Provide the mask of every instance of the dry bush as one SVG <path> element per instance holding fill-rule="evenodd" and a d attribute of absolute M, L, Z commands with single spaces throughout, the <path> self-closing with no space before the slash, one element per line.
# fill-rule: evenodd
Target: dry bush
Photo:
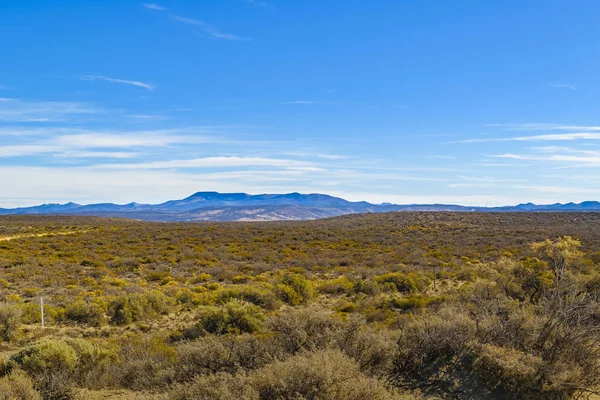
<path fill-rule="evenodd" d="M 32 380 L 26 373 L 19 369 L 14 369 L 11 373 L 1 378 L 0 379 L 0 400 L 41 400 L 41 396 L 34 388 Z"/>
<path fill-rule="evenodd" d="M 472 354 L 472 347 L 471 343 L 475 337 L 476 327 L 474 321 L 470 319 L 466 313 L 457 309 L 444 308 L 439 313 L 412 318 L 401 330 L 397 353 L 395 357 L 391 378 L 398 386 L 411 388 L 416 387 L 427 387 L 438 383 L 442 384 L 454 379 L 455 368 L 462 368 L 461 363 Z"/>
<path fill-rule="evenodd" d="M 319 307 L 305 307 L 307 308 L 289 309 L 281 312 L 276 315 L 268 317 L 265 322 L 265 327 L 269 330 L 274 333 L 274 341 L 286 354 L 294 354 L 301 350 L 305 350 L 309 351 L 319 349 L 324 349 L 334 346 L 342 330 L 342 321 L 333 317 L 331 312 Z"/>
<path fill-rule="evenodd" d="M 206 376 L 199 376 L 190 383 L 175 385 L 166 398 L 169 400 L 258 400 L 259 398 L 257 393 L 248 383 L 246 376 L 240 374 L 235 375 L 224 373 L 217 373 L 217 374 Z"/>
<path fill-rule="evenodd" d="M 336 346 L 347 355 L 357 362 L 361 370 L 372 375 L 383 376 L 388 375 L 393 364 L 393 360 L 397 349 L 397 342 L 399 338 L 399 331 L 384 329 L 378 329 L 366 324 L 363 319 L 355 318 L 344 324 L 342 333 L 338 335 Z"/>
<path fill-rule="evenodd" d="M 305 353 L 291 357 L 284 361 L 272 363 L 254 372 L 248 377 L 250 384 L 258 393 L 258 399 L 303 399 L 336 400 L 361 400 L 365 399 L 380 400 L 390 400 L 398 398 L 396 394 L 386 388 L 383 383 L 373 378 L 368 377 L 361 372 L 358 364 L 338 350 L 325 350 L 312 353 Z"/>
<path fill-rule="evenodd" d="M 543 366 L 543 359 L 517 350 L 489 345 L 485 345 L 479 348 L 474 363 L 474 370 L 483 382 L 492 390 L 502 395 L 503 398 L 509 399 L 542 398 L 542 394 L 539 387 L 538 378 L 539 369 Z M 561 398 L 560 394 L 554 393 L 559 397 L 548 397 L 550 398 Z"/>
<path fill-rule="evenodd" d="M 162 387 L 172 381 L 173 369 L 176 358 L 176 354 L 174 348 L 168 346 L 162 338 L 133 335 L 119 339 L 119 346 L 118 361 L 112 365 L 109 372 L 111 380 L 119 387 L 127 388 L 137 390 L 149 389 L 157 387 Z"/>
<path fill-rule="evenodd" d="M 189 380 L 196 376 L 213 374 L 222 372 L 233 373 L 252 370 L 263 366 L 280 356 L 277 348 L 273 346 L 269 340 L 251 335 L 231 336 L 216 336 L 210 335 L 191 342 L 182 344 L 176 347 L 178 356 L 175 368 L 175 379 L 179 381 Z"/>

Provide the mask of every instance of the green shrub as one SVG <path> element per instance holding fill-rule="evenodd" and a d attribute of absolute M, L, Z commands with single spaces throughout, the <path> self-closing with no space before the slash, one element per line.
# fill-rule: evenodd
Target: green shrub
<path fill-rule="evenodd" d="M 276 285 L 275 290 L 278 297 L 285 302 L 291 305 L 296 305 L 310 302 L 314 296 L 314 292 L 312 283 L 302 275 L 296 274 L 290 274 L 288 273 L 283 276 L 280 284 Z"/>
<path fill-rule="evenodd" d="M 274 310 L 279 308 L 280 304 L 275 295 L 270 291 L 251 286 L 238 286 L 240 287 L 226 288 L 216 292 L 216 301 L 220 303 L 224 304 L 234 299 L 245 301 L 261 307 L 267 310 Z"/>
<path fill-rule="evenodd" d="M 445 298 L 441 296 L 428 297 L 423 295 L 424 294 L 417 293 L 411 294 L 404 297 L 400 298 L 395 297 L 389 300 L 389 307 L 395 308 L 403 310 L 407 310 L 418 309 L 427 307 L 431 304 L 439 304 L 444 302 Z"/>
<path fill-rule="evenodd" d="M 393 287 L 396 291 L 406 293 L 410 293 L 418 291 L 420 286 L 423 287 L 424 285 L 423 281 L 418 275 L 414 274 L 407 274 L 399 272 L 392 272 L 386 274 L 380 275 L 375 278 L 376 283 Z"/>
<path fill-rule="evenodd" d="M 148 312 L 148 316 L 162 315 L 166 314 L 173 310 L 175 304 L 174 300 L 166 295 L 162 292 L 158 290 L 151 290 L 144 295 L 148 303 L 150 312 Z"/>
<path fill-rule="evenodd" d="M 245 332 L 250 333 L 258 331 L 261 327 L 264 316 L 260 308 L 252 304 L 244 303 L 237 301 L 232 301 L 220 307 L 214 306 L 204 306 L 199 309 L 198 316 L 198 326 L 208 332 L 213 334 L 236 333 Z"/>
<path fill-rule="evenodd" d="M 11 357 L 11 362 L 26 371 L 32 378 L 35 386 L 41 393 L 44 399 L 69 399 L 73 385 L 72 375 L 77 365 L 77 353 L 67 342 L 59 340 L 49 340 L 29 347 L 23 350 Z"/>
<path fill-rule="evenodd" d="M 17 333 L 21 325 L 21 321 L 23 313 L 21 309 L 17 304 L 9 303 L 0 303 L 0 338 L 5 341 L 9 341 L 13 339 Z"/>
<path fill-rule="evenodd" d="M 24 370 L 31 374 L 43 373 L 44 371 L 57 370 L 70 370 L 74 369 L 77 363 L 77 353 L 66 341 L 60 340 L 49 340 L 29 347 L 21 351 L 11 358 L 15 362 Z"/>
<path fill-rule="evenodd" d="M 162 314 L 166 314 L 173 309 L 175 301 L 159 291 L 155 290 L 146 293 L 133 293 L 117 297 L 109 304 L 109 313 L 111 316 L 111 323 L 118 325 L 126 325 Z"/>
<path fill-rule="evenodd" d="M 354 285 L 346 276 L 342 276 L 337 278 L 320 282 L 317 286 L 317 292 L 335 295 L 350 293 L 354 289 Z"/>
<path fill-rule="evenodd" d="M 35 324 L 41 322 L 41 312 L 39 304 L 34 302 L 28 302 L 20 305 L 22 312 L 22 322 L 26 324 Z M 45 312 L 47 307 L 45 306 Z"/>
<path fill-rule="evenodd" d="M 283 284 L 277 284 L 274 289 L 275 293 L 276 293 L 277 297 L 286 303 L 292 305 L 297 305 L 301 304 L 302 300 L 302 296 L 298 293 L 291 287 L 287 285 Z"/>
<path fill-rule="evenodd" d="M 66 308 L 66 318 L 76 322 L 88 324 L 92 326 L 100 326 L 106 324 L 106 318 L 107 304 L 98 301 L 88 302 L 82 299 L 80 299 L 70 304 Z"/>
<path fill-rule="evenodd" d="M 110 316 L 111 314 L 110 322 L 117 325 L 127 325 L 137 321 L 141 320 L 145 317 L 148 306 L 147 301 L 143 295 L 137 294 L 131 294 L 118 297 L 110 302 L 109 308 Z"/>
<path fill-rule="evenodd" d="M 359 280 L 354 283 L 354 288 L 353 288 L 356 293 L 362 293 L 373 296 L 379 294 L 381 290 L 380 285 L 376 282 L 369 280 L 363 279 L 365 280 Z"/>
<path fill-rule="evenodd" d="M 146 280 L 150 282 L 159 282 L 164 281 L 171 277 L 170 273 L 166 271 L 151 271 L 153 272 L 149 272 L 146 276 Z"/>

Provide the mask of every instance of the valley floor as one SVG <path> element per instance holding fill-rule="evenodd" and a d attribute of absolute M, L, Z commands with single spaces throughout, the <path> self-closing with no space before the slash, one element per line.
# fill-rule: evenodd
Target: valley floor
<path fill-rule="evenodd" d="M 230 223 L 156 223 L 87 217 L 0 216 L 0 392 L 18 399 L 318 399 L 549 399 L 587 398 L 600 389 L 600 214 L 590 213 L 390 213 L 346 216 L 317 221 Z M 40 297 L 44 298 L 45 329 L 41 329 Z"/>

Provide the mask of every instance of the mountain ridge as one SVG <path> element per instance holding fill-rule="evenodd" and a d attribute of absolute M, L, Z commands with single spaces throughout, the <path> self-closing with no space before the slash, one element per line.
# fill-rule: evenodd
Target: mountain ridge
<path fill-rule="evenodd" d="M 303 194 L 296 192 L 284 194 L 272 194 L 222 193 L 211 191 L 195 193 L 183 199 L 171 200 L 157 204 L 147 204 L 132 202 L 125 204 L 101 203 L 84 205 L 72 202 L 63 204 L 51 203 L 28 207 L 8 208 L 0 208 L 0 215 L 22 214 L 87 215 L 140 219 L 152 221 L 204 221 L 301 220 L 324 218 L 347 214 L 374 212 L 426 211 L 487 212 L 600 212 L 600 201 L 587 201 L 576 203 L 538 205 L 531 202 L 498 207 L 466 206 L 450 204 L 397 204 L 387 203 L 375 204 L 364 201 L 354 202 L 330 195 L 317 193 Z"/>

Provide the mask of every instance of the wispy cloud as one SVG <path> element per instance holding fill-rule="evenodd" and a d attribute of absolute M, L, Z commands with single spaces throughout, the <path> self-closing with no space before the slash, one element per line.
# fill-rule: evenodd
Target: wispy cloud
<path fill-rule="evenodd" d="M 102 165 L 103 168 L 132 169 L 162 169 L 185 168 L 211 168 L 260 166 L 277 167 L 305 167 L 312 166 L 311 162 L 301 161 L 290 159 L 282 159 L 259 157 L 221 156 L 223 157 L 210 157 L 182 160 L 159 161 L 146 163 L 106 165 Z"/>
<path fill-rule="evenodd" d="M 173 135 L 166 135 L 158 133 L 139 133 L 133 132 L 128 134 L 89 133 L 60 136 L 53 140 L 52 143 L 73 148 L 121 148 L 144 147 L 164 147 L 173 144 L 197 144 L 214 142 L 217 139 L 192 135 L 187 136 Z"/>
<path fill-rule="evenodd" d="M 125 117 L 130 118 L 134 120 L 143 121 L 152 121 L 165 120 L 169 118 L 168 116 L 157 114 L 130 114 Z"/>
<path fill-rule="evenodd" d="M 586 140 L 600 140 L 600 133 L 592 132 L 573 132 L 575 133 L 555 134 L 549 134 L 525 136 L 502 138 L 479 138 L 462 140 L 451 143 L 477 143 L 490 142 L 513 141 L 523 141 L 527 142 L 544 141 L 563 141 Z"/>
<path fill-rule="evenodd" d="M 572 84 L 558 83 L 551 83 L 550 86 L 552 87 L 559 88 L 563 88 L 572 90 L 576 90 L 576 85 Z"/>
<path fill-rule="evenodd" d="M 294 156 L 317 158 L 329 160 L 334 160 L 345 159 L 349 157 L 347 156 L 337 154 L 315 153 L 310 152 L 306 151 L 295 151 L 291 152 L 286 152 L 284 153 L 285 155 Z"/>
<path fill-rule="evenodd" d="M 485 126 L 492 127 L 497 127 L 502 128 L 506 130 L 520 130 L 524 131 L 535 130 L 562 130 L 573 131 L 571 130 L 580 131 L 600 131 L 600 126 L 591 125 L 572 125 L 566 124 L 544 123 L 520 123 L 516 124 L 488 124 Z"/>
<path fill-rule="evenodd" d="M 215 27 L 201 20 L 184 17 L 174 14 L 172 14 L 171 17 L 176 20 L 183 23 L 196 26 L 202 30 L 205 33 L 216 38 L 222 39 L 242 41 L 250 41 L 250 39 L 242 37 L 237 36 L 233 34 L 224 33 L 219 30 Z"/>
<path fill-rule="evenodd" d="M 514 188 L 525 190 L 529 190 L 537 192 L 557 193 L 572 194 L 596 194 L 600 193 L 600 189 L 588 188 L 571 187 L 557 186 L 533 185 L 518 185 Z"/>
<path fill-rule="evenodd" d="M 128 149 L 139 150 L 145 148 L 172 148 L 170 146 L 183 145 L 221 144 L 231 146 L 237 142 L 216 137 L 203 135 L 203 129 L 144 130 L 136 131 L 114 131 L 108 132 L 68 128 L 49 128 L 26 129 L 22 135 L 17 134 L 12 136 L 19 137 L 22 143 L 0 146 L 0 158 L 17 157 L 30 155 L 49 154 L 64 157 L 71 157 L 84 158 L 87 153 L 91 157 L 97 157 L 98 152 L 90 153 L 84 152 L 90 150 L 97 149 L 103 152 L 102 157 L 108 157 L 111 153 L 113 158 L 130 158 L 131 153 L 124 155 L 123 153 L 107 152 L 108 149 Z M 10 134 L 11 128 L 4 128 Z M 5 132 L 0 128 L 0 136 Z"/>
<path fill-rule="evenodd" d="M 572 163 L 577 163 L 583 166 L 596 166 L 600 165 L 600 151 L 592 150 L 584 150 L 556 147 L 533 148 L 532 150 L 537 151 L 537 153 L 530 154 L 508 153 L 493 155 L 489 157 L 497 158 L 549 162 Z"/>
<path fill-rule="evenodd" d="M 74 116 L 88 115 L 102 113 L 102 109 L 88 104 L 75 102 L 48 101 L 31 101 L 9 98 L 0 98 L 0 121 L 11 122 L 52 122 L 63 121 Z"/>
<path fill-rule="evenodd" d="M 84 76 L 79 79 L 84 80 L 102 80 L 114 83 L 126 84 L 144 88 L 151 91 L 154 90 L 155 86 L 144 82 L 139 81 L 131 80 L 120 79 L 102 76 L 93 76 L 87 75 L 89 76 Z"/>
<path fill-rule="evenodd" d="M 492 183 L 504 183 L 521 182 L 525 182 L 525 180 L 521 179 L 500 178 L 488 177 L 490 176 L 482 177 L 476 177 L 472 176 L 458 175 L 457 178 L 458 178 L 465 181 L 475 182 Z"/>
<path fill-rule="evenodd" d="M 250 41 L 251 39 L 243 37 L 238 36 L 233 34 L 225 33 L 221 31 L 214 26 L 204 21 L 198 19 L 190 18 L 173 13 L 168 13 L 169 17 L 179 22 L 194 26 L 198 28 L 204 33 L 216 38 L 220 39 L 240 41 Z M 157 11 L 165 11 L 168 10 L 164 7 L 155 4 L 147 4 L 149 3 L 143 5 L 145 8 Z"/>
<path fill-rule="evenodd" d="M 474 188 L 487 188 L 496 187 L 500 184 L 511 184 L 511 186 L 515 183 L 524 182 L 528 181 L 523 179 L 498 178 L 490 177 L 492 176 L 480 177 L 458 175 L 457 178 L 461 181 L 447 184 L 446 186 L 452 188 L 463 188 L 467 187 Z"/>
<path fill-rule="evenodd" d="M 148 3 L 146 3 L 142 5 L 144 6 L 144 7 L 151 10 L 164 11 L 166 10 L 166 8 L 156 4 Z"/>
<path fill-rule="evenodd" d="M 287 105 L 302 105 L 321 104 L 337 104 L 340 102 L 332 101 L 328 101 L 308 100 L 295 100 L 291 101 L 286 101 L 282 102 L 282 104 Z"/>
<path fill-rule="evenodd" d="M 111 152 L 103 151 L 68 151 L 60 153 L 56 156 L 66 158 L 84 158 L 88 159 L 93 158 L 102 158 L 125 159 L 134 158 L 140 156 L 140 153 L 132 152 L 123 152 L 115 151 Z"/>
<path fill-rule="evenodd" d="M 41 145 L 10 145 L 6 146 L 0 146 L 0 157 L 16 157 L 41 154 L 46 153 L 60 152 L 63 148 L 59 146 Z"/>

